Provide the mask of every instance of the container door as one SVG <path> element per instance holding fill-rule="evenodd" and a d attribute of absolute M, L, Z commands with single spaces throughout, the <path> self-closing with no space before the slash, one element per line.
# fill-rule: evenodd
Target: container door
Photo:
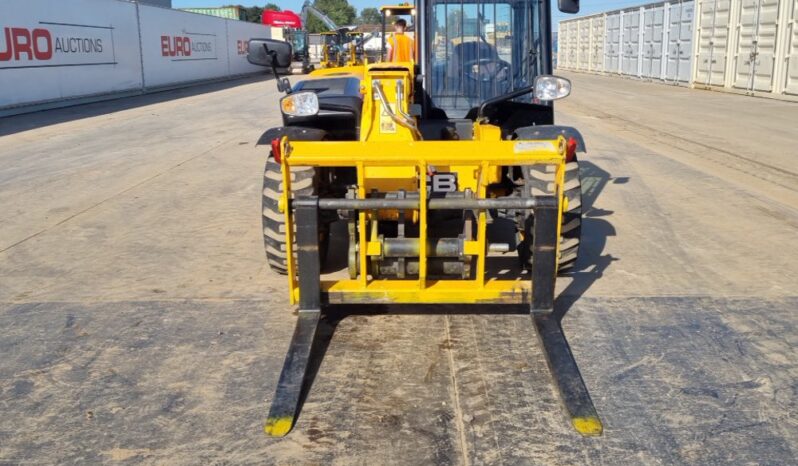
<path fill-rule="evenodd" d="M 579 26 L 578 21 L 574 21 L 570 24 L 569 33 L 569 41 L 570 45 L 569 50 L 569 67 L 572 69 L 578 69 L 579 41 Z"/>
<path fill-rule="evenodd" d="M 789 24 L 787 31 L 787 38 L 788 42 L 786 50 L 787 65 L 786 72 L 785 93 L 798 95 L 798 0 L 792 0 L 791 13 Z"/>
<path fill-rule="evenodd" d="M 591 46 L 590 27 L 590 18 L 579 20 L 579 70 L 588 72 L 590 63 L 590 50 Z"/>
<path fill-rule="evenodd" d="M 590 71 L 599 72 L 604 71 L 604 57 L 605 35 L 605 16 L 599 16 L 592 19 L 591 28 L 591 41 L 592 45 L 591 52 L 591 64 Z"/>
<path fill-rule="evenodd" d="M 742 0 L 737 27 L 738 38 L 735 59 L 734 87 L 741 89 L 763 91 L 770 92 L 772 90 L 778 14 L 778 0 Z"/>
<path fill-rule="evenodd" d="M 661 78 L 662 55 L 664 24 L 664 7 L 660 6 L 659 7 L 647 8 L 644 13 L 644 35 L 642 65 L 642 76 L 657 79 Z"/>
<path fill-rule="evenodd" d="M 604 69 L 606 72 L 617 73 L 618 71 L 621 46 L 620 13 L 607 14 L 606 21 L 606 35 L 604 55 Z"/>
<path fill-rule="evenodd" d="M 560 65 L 567 70 L 573 68 L 573 63 L 571 63 L 571 57 L 572 53 L 571 48 L 574 46 L 571 42 L 571 29 L 573 26 L 573 20 L 566 23 L 562 23 L 562 28 L 560 31 L 560 38 L 559 36 L 561 50 L 560 57 L 561 62 Z"/>
<path fill-rule="evenodd" d="M 642 64 L 642 77 L 651 77 L 652 66 L 653 44 L 653 29 L 654 21 L 653 16 L 654 12 L 654 8 L 646 8 L 643 14 L 643 41 Z"/>
<path fill-rule="evenodd" d="M 669 18 L 666 75 L 665 79 L 668 81 L 677 81 L 688 82 L 690 75 L 691 67 L 694 5 L 693 2 L 670 4 Z"/>
<path fill-rule="evenodd" d="M 638 69 L 640 57 L 640 14 L 639 10 L 634 10 L 624 13 L 624 26 L 623 37 L 624 47 L 623 45 L 622 70 L 623 74 L 638 76 Z"/>
<path fill-rule="evenodd" d="M 696 82 L 701 84 L 717 86 L 723 86 L 725 82 L 726 58 L 729 33 L 730 7 L 730 0 L 705 0 L 700 2 L 700 7 L 699 28 L 700 26 L 698 61 L 696 69 Z"/>

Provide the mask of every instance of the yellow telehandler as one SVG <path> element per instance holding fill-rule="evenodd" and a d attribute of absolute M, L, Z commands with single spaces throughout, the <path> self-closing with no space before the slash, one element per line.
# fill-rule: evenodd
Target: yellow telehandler
<path fill-rule="evenodd" d="M 385 62 L 313 71 L 308 78 L 291 85 L 286 78 L 277 78 L 283 125 L 266 131 L 258 142 L 271 148 L 266 163 L 263 194 L 263 227 L 267 261 L 273 271 L 287 275 L 288 300 L 299 307 L 297 323 L 264 430 L 273 437 L 286 435 L 295 423 L 317 326 L 327 304 L 526 304 L 529 309 L 561 398 L 574 428 L 583 435 L 600 435 L 603 428 L 564 335 L 554 307 L 555 277 L 575 264 L 579 248 L 581 225 L 581 190 L 577 155 L 586 149 L 577 129 L 554 124 L 553 102 L 570 94 L 570 81 L 552 74 L 550 2 L 531 0 L 419 0 L 415 3 L 382 7 L 384 39 L 395 16 L 408 17 L 415 40 L 415 59 L 408 62 Z M 342 277 L 322 275 L 331 228 L 334 221 L 345 221 L 348 233 L 348 266 Z M 251 39 L 248 60 L 276 71 L 290 61 L 291 45 L 280 41 Z M 521 264 L 515 274 L 487 275 L 495 255 L 515 252 Z M 511 241 L 494 241 L 488 231 L 497 223 L 512 225 Z M 559 10 L 573 14 L 579 10 L 578 0 L 559 0 Z"/>

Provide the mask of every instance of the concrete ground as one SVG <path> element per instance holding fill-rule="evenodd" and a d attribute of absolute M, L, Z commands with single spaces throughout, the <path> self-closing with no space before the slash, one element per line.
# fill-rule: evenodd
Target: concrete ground
<path fill-rule="evenodd" d="M 589 146 L 582 168 L 585 212 L 583 255 L 573 276 L 558 281 L 558 306 L 569 310 L 563 324 L 605 427 L 604 437 L 584 439 L 569 429 L 527 315 L 465 307 L 368 307 L 341 320 L 328 319 L 321 328 L 322 360 L 295 430 L 284 439 L 268 439 L 261 431 L 296 317 L 286 298 L 284 279 L 266 268 L 260 229 L 260 193 L 265 150 L 253 146 L 263 129 L 278 122 L 274 81 L 240 81 L 0 120 L 0 414 L 0 464 L 100 463 L 193 464 L 790 464 L 798 457 L 798 247 L 798 171 L 795 167 L 798 104 L 573 73 L 574 94 L 557 106 L 559 121 L 579 127 Z"/>

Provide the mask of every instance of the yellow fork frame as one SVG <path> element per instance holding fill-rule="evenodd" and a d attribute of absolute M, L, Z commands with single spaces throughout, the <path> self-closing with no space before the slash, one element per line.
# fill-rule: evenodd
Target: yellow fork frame
<path fill-rule="evenodd" d="M 529 303 L 531 299 L 531 281 L 518 278 L 485 280 L 485 267 L 487 251 L 486 231 L 487 217 L 484 209 L 478 211 L 477 239 L 465 243 L 465 253 L 477 257 L 475 279 L 428 280 L 427 275 L 427 204 L 426 173 L 429 166 L 444 165 L 473 166 L 478 176 L 477 199 L 486 198 L 487 174 L 491 168 L 506 166 L 549 164 L 556 166 L 555 180 L 559 209 L 556 228 L 558 238 L 564 207 L 563 185 L 565 162 L 565 140 L 561 135 L 557 140 L 539 141 L 381 141 L 359 142 L 307 142 L 282 140 L 282 172 L 284 188 L 280 205 L 286 219 L 287 253 L 290 301 L 293 305 L 299 302 L 299 287 L 294 256 L 293 210 L 288 208 L 291 197 L 290 169 L 294 166 L 335 167 L 353 167 L 357 169 L 358 199 L 365 199 L 367 194 L 364 187 L 366 167 L 416 167 L 420 182 L 419 197 L 419 279 L 370 279 L 368 273 L 368 256 L 380 254 L 379 242 L 368 242 L 367 223 L 370 212 L 358 211 L 359 253 L 360 274 L 357 279 L 321 280 L 322 301 L 329 303 Z"/>

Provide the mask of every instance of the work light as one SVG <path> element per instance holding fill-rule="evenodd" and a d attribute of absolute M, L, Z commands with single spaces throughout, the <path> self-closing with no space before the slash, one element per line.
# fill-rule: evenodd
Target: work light
<path fill-rule="evenodd" d="M 571 91 L 571 83 L 568 79 L 556 76 L 548 75 L 536 76 L 534 83 L 534 95 L 536 99 L 543 101 L 548 101 L 560 99 L 568 96 Z"/>

